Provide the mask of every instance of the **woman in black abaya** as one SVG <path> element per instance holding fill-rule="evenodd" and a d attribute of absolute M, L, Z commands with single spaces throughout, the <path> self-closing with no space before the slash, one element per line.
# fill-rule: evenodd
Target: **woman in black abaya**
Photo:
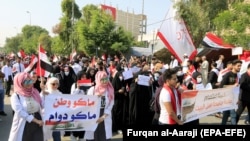
<path fill-rule="evenodd" d="M 150 69 L 148 65 L 145 65 L 142 70 L 136 74 L 130 86 L 129 99 L 129 124 L 132 125 L 142 125 L 144 126 L 151 125 L 153 117 L 153 114 L 150 109 L 150 105 L 149 104 L 152 97 L 152 86 L 153 76 L 151 72 L 148 70 Z M 136 82 L 138 82 L 138 76 L 140 75 L 148 76 L 151 78 L 149 82 L 149 86 L 146 86 L 140 85 Z"/>
<path fill-rule="evenodd" d="M 122 74 L 123 71 L 120 65 L 119 64 L 116 68 L 117 71 L 112 80 L 112 84 L 114 88 L 114 93 L 115 97 L 114 104 L 112 112 L 113 116 L 112 118 L 113 124 L 113 132 L 119 131 L 117 132 L 120 133 L 121 133 L 122 128 L 126 125 L 127 121 L 128 113 L 128 96 L 125 88 L 126 86 L 126 82 L 125 84 L 124 78 Z"/>

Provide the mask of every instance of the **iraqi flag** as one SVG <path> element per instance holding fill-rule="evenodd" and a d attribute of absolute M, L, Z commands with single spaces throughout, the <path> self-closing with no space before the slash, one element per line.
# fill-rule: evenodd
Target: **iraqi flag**
<path fill-rule="evenodd" d="M 74 50 L 70 55 L 70 61 L 73 61 L 77 54 L 76 50 Z"/>
<path fill-rule="evenodd" d="M 88 87 L 92 86 L 92 84 L 91 79 L 80 79 L 82 80 L 78 80 L 77 82 L 79 86 L 84 86 Z"/>
<path fill-rule="evenodd" d="M 235 47 L 234 45 L 228 44 L 223 41 L 224 40 L 214 34 L 210 32 L 208 32 L 207 34 L 206 32 L 206 36 L 203 39 L 202 44 L 203 46 L 211 49 L 231 49 Z"/>
<path fill-rule="evenodd" d="M 242 62 L 242 64 L 240 72 L 241 75 L 247 71 L 248 66 L 250 63 L 250 51 L 244 50 L 243 52 L 239 57 L 239 58 Z"/>
<path fill-rule="evenodd" d="M 59 60 L 58 56 L 54 55 L 53 58 L 53 62 L 55 62 L 55 63 L 59 61 Z"/>
<path fill-rule="evenodd" d="M 183 19 L 179 16 L 178 17 L 178 12 L 174 7 L 174 5 L 173 2 L 159 30 L 158 31 L 157 35 L 162 41 L 173 56 L 177 59 L 179 63 L 182 63 L 184 59 L 184 54 L 187 54 L 190 60 L 194 59 L 197 53 L 197 51 L 190 36 Z"/>
<path fill-rule="evenodd" d="M 31 57 L 31 60 L 29 65 L 25 68 L 24 72 L 28 72 L 29 73 L 34 70 L 37 66 L 38 58 L 37 56 L 33 54 Z"/>
<path fill-rule="evenodd" d="M 17 53 L 18 57 L 23 58 L 27 57 L 26 56 L 25 52 L 23 51 L 25 50 L 21 50 Z"/>
<path fill-rule="evenodd" d="M 38 60 L 36 72 L 38 76 L 48 77 L 51 74 L 49 73 L 53 73 L 53 67 L 46 54 L 46 52 L 40 44 L 39 49 L 39 51 Z"/>
<path fill-rule="evenodd" d="M 81 90 L 84 90 L 85 94 L 87 91 L 92 85 L 91 79 L 80 79 L 82 80 L 78 80 L 77 82 L 80 87 Z"/>

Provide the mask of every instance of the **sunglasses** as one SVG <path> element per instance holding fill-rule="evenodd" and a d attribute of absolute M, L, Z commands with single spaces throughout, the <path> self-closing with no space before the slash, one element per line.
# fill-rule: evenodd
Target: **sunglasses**
<path fill-rule="evenodd" d="M 51 85 L 56 86 L 57 85 L 58 87 L 59 83 L 51 83 Z"/>
<path fill-rule="evenodd" d="M 24 80 L 23 83 L 24 85 L 28 85 L 33 84 L 33 80 L 29 79 L 30 80 Z"/>

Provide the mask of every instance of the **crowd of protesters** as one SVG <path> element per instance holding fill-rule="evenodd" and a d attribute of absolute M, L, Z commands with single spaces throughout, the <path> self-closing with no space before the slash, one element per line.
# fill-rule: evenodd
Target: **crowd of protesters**
<path fill-rule="evenodd" d="M 89 90 L 81 89 L 77 84 L 78 79 L 91 79 L 92 86 L 99 86 L 104 83 L 110 84 L 110 88 L 105 87 L 106 91 L 112 92 L 113 100 L 110 111 L 111 116 L 102 111 L 100 119 L 98 119 L 98 123 L 106 123 L 97 129 L 104 132 L 99 139 L 102 140 L 110 140 L 112 136 L 108 133 L 116 132 L 121 134 L 123 128 L 127 125 L 141 126 L 160 125 L 199 125 L 199 119 L 186 123 L 181 122 L 181 107 L 180 94 L 187 89 L 191 90 L 212 89 L 221 88 L 225 85 L 239 85 L 241 89 L 237 110 L 233 109 L 228 111 L 222 111 L 222 113 L 215 113 L 217 117 L 223 118 L 221 124 L 225 125 L 230 115 L 231 119 L 231 124 L 236 125 L 245 107 L 250 108 L 250 99 L 247 93 L 250 77 L 250 66 L 248 66 L 248 71 L 241 75 L 239 73 L 242 63 L 240 60 L 234 60 L 227 62 L 223 62 L 224 56 L 222 55 L 215 61 L 208 61 L 205 56 L 197 57 L 193 60 L 189 60 L 187 55 L 184 53 L 184 61 L 180 64 L 172 55 L 170 62 L 165 64 L 161 61 L 154 57 L 150 59 L 146 56 L 131 56 L 129 59 L 124 56 L 112 55 L 102 58 L 88 58 L 78 55 L 70 60 L 63 57 L 52 63 L 54 70 L 49 77 L 56 78 L 54 83 L 57 87 L 55 88 L 62 94 L 74 94 L 78 93 L 85 94 L 89 93 Z M 0 60 L 1 67 L 0 80 L 0 93 L 2 92 L 0 107 L 0 115 L 6 116 L 7 115 L 4 111 L 4 101 L 3 103 L 4 94 L 10 96 L 10 89 L 16 74 L 24 71 L 25 66 L 19 57 L 13 62 L 2 57 Z M 90 140 L 96 139 L 96 134 L 91 135 L 91 138 L 85 137 L 91 134 L 84 132 L 58 132 L 53 134 L 54 141 L 60 141 L 60 136 L 71 136 L 72 141 L 81 141 L 85 139 Z M 37 75 L 33 72 L 31 77 L 34 82 L 32 86 L 40 92 L 44 90 L 39 83 L 43 82 L 46 84 L 46 78 L 32 78 Z M 141 85 L 138 83 L 140 75 L 149 77 L 148 81 L 148 85 Z M 133 69 L 133 77 L 128 79 L 124 77 L 123 72 Z M 94 94 L 99 92 L 92 90 Z M 110 132 L 106 127 L 110 126 Z M 28 122 L 33 122 L 30 118 Z M 112 101 L 112 98 L 106 101 Z M 4 64 L 1 60 L 5 60 Z M 248 119 L 245 120 L 248 124 Z M 103 106 L 107 108 L 111 107 Z M 109 122 L 111 124 L 105 124 Z M 40 123 L 39 121 L 34 121 Z"/>

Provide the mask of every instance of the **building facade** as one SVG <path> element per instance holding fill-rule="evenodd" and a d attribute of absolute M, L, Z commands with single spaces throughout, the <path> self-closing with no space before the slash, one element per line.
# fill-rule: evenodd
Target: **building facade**
<path fill-rule="evenodd" d="M 143 14 L 136 14 L 133 12 L 118 10 L 120 9 L 111 6 L 105 5 L 101 5 L 102 10 L 103 10 L 108 14 L 110 14 L 113 18 L 116 24 L 123 27 L 125 30 L 131 32 L 132 36 L 136 39 L 139 40 L 138 37 L 140 35 L 142 35 L 146 33 L 147 25 L 147 16 Z M 143 38 L 141 38 L 141 41 L 142 41 Z"/>

